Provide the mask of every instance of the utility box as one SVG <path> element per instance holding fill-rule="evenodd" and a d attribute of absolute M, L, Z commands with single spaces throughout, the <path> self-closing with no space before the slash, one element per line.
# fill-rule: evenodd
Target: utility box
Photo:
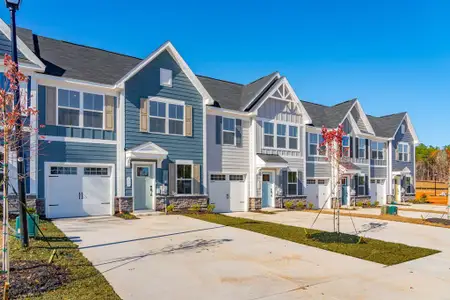
<path fill-rule="evenodd" d="M 29 237 L 36 237 L 37 235 L 38 230 L 37 227 L 39 223 L 39 215 L 35 214 L 30 214 L 32 215 L 27 214 L 27 221 Z M 16 232 L 18 237 L 20 237 L 21 234 L 20 229 L 20 216 L 16 217 Z"/>

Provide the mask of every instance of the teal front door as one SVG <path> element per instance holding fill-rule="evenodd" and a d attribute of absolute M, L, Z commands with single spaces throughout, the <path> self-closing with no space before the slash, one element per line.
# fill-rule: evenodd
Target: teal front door
<path fill-rule="evenodd" d="M 271 173 L 263 173 L 262 176 L 262 208 L 266 207 L 270 207 L 272 203 L 273 193 L 273 177 Z"/>
<path fill-rule="evenodd" d="M 347 178 L 344 178 L 342 181 L 341 187 L 342 191 L 342 205 L 348 205 L 348 189 Z"/>
<path fill-rule="evenodd" d="M 153 209 L 154 185 L 154 165 L 139 165 L 135 167 L 135 171 L 134 194 L 134 209 L 136 210 Z"/>

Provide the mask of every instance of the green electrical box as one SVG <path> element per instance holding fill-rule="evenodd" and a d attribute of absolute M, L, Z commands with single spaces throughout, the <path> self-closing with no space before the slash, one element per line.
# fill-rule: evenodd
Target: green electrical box
<path fill-rule="evenodd" d="M 35 214 L 29 215 L 28 213 L 27 216 L 27 221 L 29 237 L 36 237 L 38 231 L 37 226 L 39 223 L 39 215 Z M 18 237 L 20 237 L 20 216 L 16 217 L 16 232 Z"/>

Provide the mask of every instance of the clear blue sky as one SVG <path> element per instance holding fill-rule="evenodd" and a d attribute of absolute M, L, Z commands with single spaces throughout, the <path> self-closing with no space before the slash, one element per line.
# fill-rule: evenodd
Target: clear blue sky
<path fill-rule="evenodd" d="M 19 26 L 32 29 L 38 34 L 137 56 L 144 57 L 165 41 L 170 39 L 195 73 L 237 82 L 246 83 L 276 70 L 286 76 L 300 98 L 324 104 L 332 104 L 358 96 L 367 114 L 378 115 L 408 111 L 422 143 L 442 146 L 450 142 L 450 2 L 445 0 L 417 1 L 413 0 L 379 1 L 330 0 L 290 1 L 252 1 L 238 0 L 216 1 L 134 1 L 103 0 L 97 1 L 25 0 L 17 16 Z M 1 8 L 0 17 L 8 21 L 9 17 L 7 9 Z"/>

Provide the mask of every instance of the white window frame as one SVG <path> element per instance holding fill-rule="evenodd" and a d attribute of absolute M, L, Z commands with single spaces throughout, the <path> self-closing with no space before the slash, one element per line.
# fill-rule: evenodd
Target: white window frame
<path fill-rule="evenodd" d="M 288 134 L 288 145 L 287 149 L 290 150 L 295 150 L 299 151 L 300 145 L 299 139 L 299 135 L 300 129 L 298 125 L 289 125 L 287 126 Z M 290 145 L 290 140 L 292 139 L 296 139 L 297 143 L 297 147 L 295 148 L 291 148 Z M 297 134 L 295 137 L 290 135 L 290 130 L 291 126 L 292 128 L 296 128 Z"/>
<path fill-rule="evenodd" d="M 193 182 L 194 184 L 193 174 L 194 164 L 190 163 L 176 163 L 176 194 L 179 195 L 193 195 L 194 189 Z M 191 193 L 189 194 L 182 194 L 178 193 L 178 181 L 181 180 L 187 181 L 188 179 L 178 178 L 178 166 L 191 166 L 191 179 L 190 177 L 191 185 Z"/>
<path fill-rule="evenodd" d="M 297 151 L 301 151 L 300 144 L 300 125 L 293 123 L 274 120 L 269 120 L 261 118 L 258 118 L 259 121 L 263 121 L 262 122 L 261 136 L 262 134 L 261 143 L 261 147 L 265 149 L 278 150 Z M 279 148 L 277 141 L 278 136 L 278 132 L 277 128 L 279 124 L 286 126 L 286 132 L 284 136 L 286 143 L 286 148 Z M 294 149 L 289 147 L 289 139 L 291 138 L 289 134 L 289 127 L 297 127 L 297 148 Z M 264 129 L 264 123 L 269 123 L 274 126 L 273 135 L 269 134 L 265 134 Z M 264 141 L 264 137 L 267 136 L 273 136 L 274 142 L 273 147 L 265 146 Z M 300 154 L 303 156 L 303 153 Z"/>
<path fill-rule="evenodd" d="M 222 118 L 222 143 L 223 145 L 227 145 L 236 146 L 236 120 L 235 118 L 223 117 Z M 234 124 L 234 130 L 228 130 L 224 129 L 224 120 L 226 119 L 233 120 Z M 234 138 L 233 143 L 234 144 L 225 143 L 224 132 L 233 133 Z"/>
<path fill-rule="evenodd" d="M 366 187 L 365 176 L 358 176 L 358 186 L 357 184 L 358 188 L 358 195 L 361 196 L 366 196 L 367 190 L 366 192 Z M 361 187 L 363 187 L 364 191 L 364 193 L 362 194 L 359 193 Z M 360 182 L 360 178 L 363 178 L 364 183 L 361 186 Z"/>
<path fill-rule="evenodd" d="M 185 103 L 186 102 L 177 100 L 164 98 L 160 97 L 149 97 L 147 101 L 148 105 L 148 132 L 152 134 L 172 135 L 175 136 L 185 136 L 185 118 L 186 120 L 185 111 Z M 166 112 L 165 117 L 155 116 L 151 116 L 150 112 L 151 106 L 151 101 L 165 104 L 165 110 Z M 152 132 L 150 126 L 150 118 L 154 118 L 163 119 L 165 120 L 165 132 Z M 183 107 L 183 120 L 171 118 L 169 116 L 169 104 L 171 104 L 178 105 Z M 183 122 L 182 129 L 183 127 L 183 132 L 184 133 L 180 134 L 169 133 L 169 120 L 174 120 L 181 121 Z"/>
<path fill-rule="evenodd" d="M 319 150 L 321 142 L 320 139 L 323 138 L 322 134 L 318 133 L 313 133 L 309 132 L 308 135 L 309 135 L 308 140 L 308 156 L 313 157 L 326 157 L 328 153 L 328 150 L 326 145 L 324 146 L 325 148 L 325 154 L 323 155 L 320 154 L 320 150 Z M 316 155 L 310 153 L 310 145 L 316 145 L 317 153 Z M 316 135 L 317 137 L 317 143 L 311 143 L 311 135 Z"/>
<path fill-rule="evenodd" d="M 398 158 L 398 160 L 396 161 L 409 162 L 410 160 L 410 147 L 408 143 L 400 142 L 399 142 L 397 146 Z M 404 149 L 403 148 L 406 146 L 407 151 L 403 152 L 403 151 L 401 153 L 400 148 Z M 408 156 L 408 159 L 405 160 L 405 154 L 409 155 Z M 400 154 L 404 154 L 402 156 L 402 159 L 400 159 Z M 400 147 L 401 145 L 402 147 Z"/>
<path fill-rule="evenodd" d="M 276 132 L 274 132 L 276 137 L 275 138 L 275 148 L 280 149 L 288 149 L 287 138 L 288 125 L 281 123 L 275 123 L 276 128 Z M 284 138 L 285 143 L 285 147 L 282 147 L 282 148 L 278 146 L 278 140 L 279 136 L 280 138 Z M 278 128 L 279 124 L 280 126 L 284 126 L 285 132 L 285 134 L 283 135 L 279 135 L 278 132 Z"/>
<path fill-rule="evenodd" d="M 382 161 L 386 160 L 385 155 L 385 143 L 383 142 L 371 141 L 370 146 L 371 144 L 371 152 L 370 150 L 371 155 L 371 159 L 376 160 Z M 374 158 L 373 155 L 373 151 L 376 151 L 377 155 L 376 156 L 378 157 Z M 374 150 L 372 146 L 374 144 L 378 147 Z M 383 159 L 380 159 L 380 152 L 382 153 L 383 157 Z M 382 149 L 380 151 L 380 145 L 382 145 Z"/>
<path fill-rule="evenodd" d="M 289 170 L 287 171 L 286 186 L 287 190 L 286 191 L 286 195 L 290 196 L 297 195 L 298 195 L 298 179 L 299 181 L 298 175 L 298 171 Z M 289 182 L 289 173 L 293 173 L 297 174 L 295 176 L 296 180 L 295 183 L 291 182 Z M 289 191 L 289 185 L 294 185 L 294 183 L 296 187 L 295 190 L 296 191 L 295 194 L 290 194 Z"/>
<path fill-rule="evenodd" d="M 351 153 L 350 146 L 350 139 L 351 137 L 347 135 L 345 136 L 343 136 L 342 143 L 342 156 L 345 157 L 350 157 L 350 151 Z M 344 146 L 344 139 L 346 138 L 348 142 L 348 145 L 346 146 Z M 347 152 L 345 152 L 345 148 L 348 148 L 348 155 L 343 155 Z"/>
<path fill-rule="evenodd" d="M 105 94 L 98 93 L 89 91 L 81 90 L 70 88 L 64 88 L 56 87 L 56 126 L 59 126 L 71 128 L 80 128 L 96 130 L 105 130 Z M 88 127 L 84 127 L 84 111 L 101 112 L 94 110 L 84 109 L 84 93 L 87 93 L 97 95 L 101 95 L 102 97 L 103 110 L 102 111 L 102 128 Z M 59 105 L 59 90 L 65 90 L 74 92 L 78 92 L 80 95 L 80 104 L 78 109 L 70 107 L 62 106 Z M 59 123 L 59 108 L 75 110 L 78 110 L 79 114 L 79 126 L 71 125 L 65 125 Z"/>
<path fill-rule="evenodd" d="M 262 138 L 262 148 L 269 149 L 276 149 L 276 126 L 275 122 L 265 121 L 263 121 L 262 132 L 263 137 Z M 265 131 L 265 124 L 268 123 L 273 125 L 273 134 L 266 134 Z M 273 147 L 267 146 L 265 144 L 265 136 L 271 136 L 273 140 Z"/>
<path fill-rule="evenodd" d="M 163 86 L 168 87 L 172 87 L 173 81 L 173 71 L 169 69 L 161 68 L 160 69 L 160 85 Z"/>
<path fill-rule="evenodd" d="M 366 140 L 368 139 L 362 138 L 358 138 L 358 158 L 362 158 L 367 159 L 366 155 L 367 153 L 366 144 Z M 364 150 L 364 155 L 362 156 L 361 157 L 360 153 L 361 155 L 360 150 Z M 363 144 L 362 142 L 363 140 Z"/>

